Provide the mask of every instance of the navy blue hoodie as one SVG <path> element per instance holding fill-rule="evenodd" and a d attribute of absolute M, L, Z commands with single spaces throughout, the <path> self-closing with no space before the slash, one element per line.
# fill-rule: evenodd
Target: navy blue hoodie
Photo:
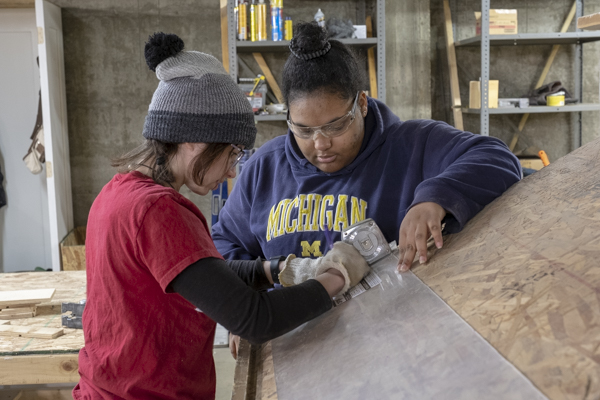
<path fill-rule="evenodd" d="M 428 120 L 402 121 L 384 104 L 369 97 L 368 102 L 369 111 L 365 121 L 365 135 L 360 152 L 348 166 L 334 173 L 323 173 L 303 157 L 291 132 L 270 141 L 257 150 L 246 164 L 213 229 L 213 239 L 218 250 L 226 259 L 252 259 L 260 256 L 266 258 L 293 253 L 300 257 L 318 257 L 325 253 L 326 242 L 323 230 L 327 224 L 333 232 L 334 240 L 340 240 L 340 231 L 356 222 L 369 218 L 374 219 L 388 240 L 398 240 L 400 224 L 410 207 L 422 202 L 436 202 L 447 211 L 445 232 L 453 233 L 460 231 L 468 220 L 521 178 L 521 169 L 518 160 L 499 139 L 460 131 L 443 122 Z"/>

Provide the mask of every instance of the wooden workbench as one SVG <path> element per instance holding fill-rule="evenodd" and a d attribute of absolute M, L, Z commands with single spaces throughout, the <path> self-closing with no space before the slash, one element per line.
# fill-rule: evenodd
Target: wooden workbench
<path fill-rule="evenodd" d="M 462 232 L 446 238 L 443 249 L 434 251 L 427 265 L 415 265 L 412 271 L 550 399 L 577 399 L 598 398 L 600 394 L 600 180 L 600 139 L 583 147 L 518 183 L 469 222 Z M 235 376 L 233 400 L 249 399 L 277 399 L 274 367 L 269 343 L 261 346 L 250 346 L 242 340 Z"/>
<path fill-rule="evenodd" d="M 79 381 L 78 368 L 78 353 L 84 344 L 83 331 L 79 329 L 72 329 L 64 328 L 65 334 L 55 339 L 40 339 L 13 337 L 0 337 L 0 385 L 15 385 L 61 383 L 70 383 Z M 51 288 L 56 288 L 55 294 L 50 302 L 40 304 L 37 308 L 37 315 L 31 318 L 11 320 L 11 325 L 32 325 L 48 327 L 61 327 L 61 302 L 78 302 L 86 297 L 86 278 L 85 271 L 65 271 L 63 272 L 42 272 L 10 273 L 0 274 L 0 290 L 17 290 Z"/>

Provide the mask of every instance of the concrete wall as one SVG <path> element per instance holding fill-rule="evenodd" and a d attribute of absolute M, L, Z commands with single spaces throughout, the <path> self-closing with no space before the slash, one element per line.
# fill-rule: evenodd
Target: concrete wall
<path fill-rule="evenodd" d="M 219 9 L 217 1 L 189 1 L 173 2 L 139 2 L 107 2 L 94 3 L 95 8 L 81 8 L 79 2 L 57 2 L 63 9 L 63 21 L 66 81 L 75 226 L 86 224 L 88 212 L 94 199 L 105 184 L 111 179 L 115 172 L 110 165 L 111 159 L 135 147 L 143 141 L 141 134 L 147 109 L 158 82 L 155 73 L 149 70 L 144 60 L 143 48 L 149 34 L 159 31 L 176 33 L 185 41 L 186 48 L 207 52 L 221 58 Z M 210 200 L 193 194 L 185 187 L 182 192 L 198 205 L 206 215 L 210 215 Z"/>
<path fill-rule="evenodd" d="M 75 225 L 84 225 L 93 200 L 106 182 L 115 174 L 110 165 L 111 159 L 142 142 L 141 132 L 148 105 L 158 82 L 155 76 L 144 63 L 143 46 L 149 34 L 156 31 L 173 32 L 181 36 L 188 49 L 201 50 L 221 58 L 220 16 L 218 0 L 140 1 L 99 1 L 55 0 L 56 4 L 63 7 L 65 62 Z M 431 117 L 431 102 L 428 95 L 430 82 L 429 37 L 429 0 L 406 2 L 388 0 L 386 12 L 387 104 L 404 119 Z M 294 21 L 311 20 L 318 7 L 322 8 L 327 18 L 334 15 L 355 20 L 362 12 L 353 0 L 328 1 L 306 0 L 283 9 Z M 256 146 L 286 131 L 285 122 L 259 122 Z M 285 53 L 263 54 L 278 81 L 286 57 Z M 198 205 L 207 218 L 210 213 L 210 200 L 185 191 L 185 195 Z M 250 77 L 261 72 L 249 53 L 241 56 L 252 72 L 240 69 L 240 77 Z M 364 13 L 374 15 L 375 0 L 366 0 Z M 359 53 L 366 68 L 366 53 Z"/>
<path fill-rule="evenodd" d="M 39 70 L 36 61 L 37 53 L 37 32 L 34 9 L 0 9 L 0 111 L 0 166 L 5 178 L 2 183 L 7 195 L 7 206 L 0 208 L 0 272 L 30 271 L 37 267 L 52 268 L 51 258 L 46 174 L 44 169 L 39 175 L 33 175 L 26 167 L 22 159 L 31 144 L 30 136 L 36 120 L 38 107 L 38 92 L 40 88 Z"/>
<path fill-rule="evenodd" d="M 500 80 L 499 97 L 519 97 L 529 91 L 536 83 L 549 56 L 552 45 L 540 46 L 512 46 L 492 47 L 490 78 Z M 571 120 L 576 114 L 563 113 L 559 114 L 530 114 L 515 151 L 523 150 L 530 147 L 544 149 L 552 161 L 572 151 L 572 137 Z M 441 1 L 431 1 L 431 49 L 433 118 L 452 122 L 448 72 L 445 49 L 443 8 Z M 559 32 L 573 2 L 553 0 L 549 2 L 510 0 L 492 4 L 496 8 L 516 8 L 518 12 L 518 33 Z M 457 58 L 462 105 L 468 104 L 469 81 L 480 79 L 480 48 L 457 48 Z M 599 99 L 598 67 L 600 60 L 598 43 L 584 44 L 583 101 L 597 103 Z M 481 10 L 481 2 L 474 0 L 450 0 L 457 40 L 475 36 L 475 18 L 473 12 Z M 562 46 L 551 68 L 545 83 L 560 80 L 567 89 L 574 91 L 573 46 Z M 521 115 L 497 115 L 490 118 L 490 134 L 509 143 L 521 119 Z M 598 112 L 583 113 L 583 144 L 598 137 Z M 465 130 L 479 133 L 479 115 L 464 115 Z M 583 14 L 590 14 L 600 11 L 600 1 L 587 1 Z M 574 31 L 575 20 L 569 30 Z"/>
<path fill-rule="evenodd" d="M 422 118 L 431 118 L 432 110 L 431 111 L 430 80 L 431 73 L 430 50 L 430 6 L 427 0 L 410 1 L 388 0 L 386 4 L 386 67 L 387 91 L 386 102 L 391 109 L 403 120 Z"/>

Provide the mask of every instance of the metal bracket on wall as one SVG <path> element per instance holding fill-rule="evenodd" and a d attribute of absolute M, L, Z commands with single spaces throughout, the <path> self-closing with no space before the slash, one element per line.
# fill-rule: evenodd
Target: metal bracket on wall
<path fill-rule="evenodd" d="M 378 99 L 384 103 L 386 100 L 386 89 L 385 68 L 386 64 L 385 51 L 385 0 L 379 0 L 377 3 L 377 18 L 376 22 L 377 40 L 377 59 L 378 63 L 377 68 L 378 68 L 379 78 L 377 83 L 378 87 Z"/>
<path fill-rule="evenodd" d="M 484 136 L 489 136 L 489 87 L 490 47 L 489 20 L 490 0 L 482 0 L 481 33 L 481 94 L 481 106 L 480 129 L 480 134 Z"/>

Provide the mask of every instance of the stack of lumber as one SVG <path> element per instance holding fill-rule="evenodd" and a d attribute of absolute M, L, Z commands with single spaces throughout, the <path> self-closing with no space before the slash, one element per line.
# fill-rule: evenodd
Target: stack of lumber
<path fill-rule="evenodd" d="M 31 326 L 16 326 L 10 325 L 10 320 L 15 319 L 30 318 L 36 316 L 36 308 L 39 303 L 50 301 L 54 295 L 56 289 L 38 289 L 34 290 L 0 291 L 0 336 L 11 336 L 52 339 L 62 335 L 65 332 L 61 329 Z"/>
<path fill-rule="evenodd" d="M 36 306 L 41 303 L 51 300 L 55 293 L 56 289 L 38 289 L 34 290 L 0 291 L 0 320 L 4 320 L 26 318 L 35 316 L 36 312 Z"/>

